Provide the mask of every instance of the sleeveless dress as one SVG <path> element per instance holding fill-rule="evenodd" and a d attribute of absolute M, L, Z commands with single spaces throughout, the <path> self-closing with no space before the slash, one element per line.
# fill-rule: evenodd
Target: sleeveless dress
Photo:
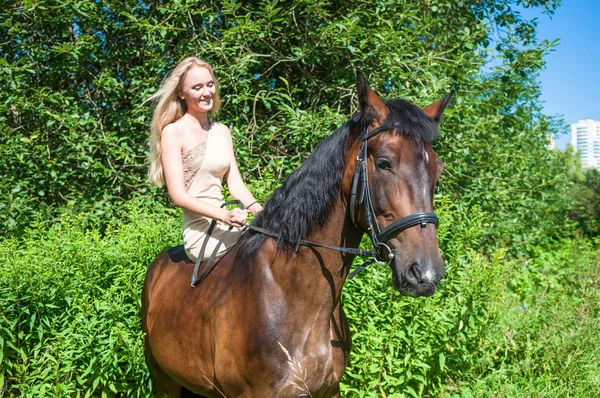
<path fill-rule="evenodd" d="M 222 133 L 214 130 L 212 121 L 206 140 L 182 154 L 185 187 L 188 193 L 202 201 L 217 207 L 223 205 L 222 185 L 223 177 L 230 167 L 231 155 L 228 143 Z M 190 260 L 195 262 L 198 257 L 212 219 L 191 211 L 183 209 L 183 239 L 185 251 Z M 217 222 L 205 250 L 203 260 L 207 260 L 211 255 L 221 237 L 229 229 L 229 225 L 221 222 Z M 234 227 L 219 249 L 218 256 L 225 254 L 238 240 L 242 232 L 239 228 Z"/>

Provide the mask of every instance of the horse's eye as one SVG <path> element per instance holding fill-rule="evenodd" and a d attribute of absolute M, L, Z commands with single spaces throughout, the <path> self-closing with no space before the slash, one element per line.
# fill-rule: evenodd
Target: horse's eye
<path fill-rule="evenodd" d="M 383 170 L 391 171 L 391 167 L 389 159 L 385 158 L 380 158 L 376 160 L 376 165 L 378 169 Z"/>

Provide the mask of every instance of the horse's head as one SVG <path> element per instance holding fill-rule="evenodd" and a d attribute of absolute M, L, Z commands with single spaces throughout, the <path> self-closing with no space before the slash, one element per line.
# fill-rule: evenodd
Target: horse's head
<path fill-rule="evenodd" d="M 443 169 L 443 163 L 430 144 L 438 136 L 438 125 L 442 112 L 451 99 L 451 95 L 422 109 L 406 101 L 398 100 L 383 102 L 368 86 L 359 71 L 357 78 L 357 84 L 360 114 L 356 129 L 362 148 L 358 158 L 357 167 L 367 171 L 355 173 L 356 185 L 350 211 L 358 226 L 369 233 L 383 259 L 390 259 L 394 285 L 401 293 L 415 297 L 433 295 L 438 283 L 444 276 L 444 262 L 440 255 L 436 233 L 437 218 L 433 213 L 433 197 L 436 184 Z"/>

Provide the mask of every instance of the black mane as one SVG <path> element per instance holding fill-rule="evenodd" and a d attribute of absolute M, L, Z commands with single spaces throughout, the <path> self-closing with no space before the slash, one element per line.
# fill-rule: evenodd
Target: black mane
<path fill-rule="evenodd" d="M 280 187 L 274 191 L 270 198 L 265 202 L 263 211 L 253 220 L 254 225 L 279 234 L 278 245 L 281 249 L 293 247 L 290 243 L 306 237 L 316 228 L 322 226 L 328 217 L 332 206 L 339 197 L 339 188 L 345 166 L 346 147 L 352 123 L 352 119 L 316 145 L 313 151 L 300 167 L 288 176 Z M 240 242 L 240 248 L 238 252 L 249 254 L 259 248 L 267 236 L 250 230 L 246 232 Z"/>
<path fill-rule="evenodd" d="M 254 225 L 272 232 L 279 234 L 278 247 L 283 250 L 292 250 L 298 240 L 305 239 L 316 229 L 323 226 L 340 194 L 340 185 L 345 168 L 347 143 L 352 131 L 360 131 L 362 135 L 368 123 L 359 112 L 332 134 L 316 145 L 313 151 L 300 167 L 287 177 L 279 188 L 274 191 L 272 195 L 264 205 L 264 209 L 253 222 Z M 398 99 L 385 102 L 390 112 L 383 125 L 401 134 L 418 141 L 433 142 L 439 135 L 437 124 L 434 120 L 425 115 L 422 110 L 408 101 Z M 257 250 L 269 236 L 250 230 L 244 234 L 239 243 L 238 255 L 246 256 Z"/>

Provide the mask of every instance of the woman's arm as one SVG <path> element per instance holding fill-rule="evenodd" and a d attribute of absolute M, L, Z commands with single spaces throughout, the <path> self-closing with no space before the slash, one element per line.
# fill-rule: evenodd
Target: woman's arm
<path fill-rule="evenodd" d="M 263 209 L 261 205 L 256 200 L 244 183 L 241 177 L 233 149 L 233 144 L 230 129 L 223 125 L 218 126 L 223 129 L 223 133 L 227 140 L 231 151 L 231 162 L 230 167 L 226 175 L 226 178 L 229 191 L 234 198 L 241 201 L 245 207 L 251 206 L 245 210 L 251 211 L 255 215 Z"/>
<path fill-rule="evenodd" d="M 184 175 L 182 161 L 182 143 L 179 137 L 176 126 L 169 124 L 163 130 L 161 136 L 161 159 L 168 192 L 174 205 L 182 208 L 225 223 L 236 226 L 243 226 L 247 217 L 246 213 L 238 209 L 229 210 L 217 207 L 201 201 L 191 195 L 186 191 L 184 181 Z"/>

